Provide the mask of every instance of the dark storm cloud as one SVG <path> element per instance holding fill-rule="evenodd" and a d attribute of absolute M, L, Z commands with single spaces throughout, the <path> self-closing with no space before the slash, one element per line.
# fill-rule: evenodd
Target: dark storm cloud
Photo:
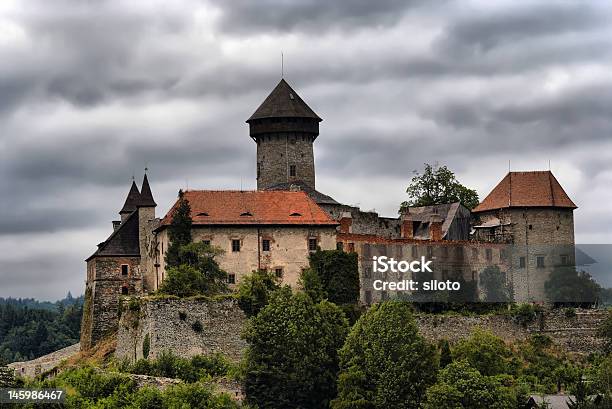
<path fill-rule="evenodd" d="M 362 27 L 388 26 L 397 23 L 408 9 L 430 3 L 424 0 L 380 0 L 376 1 L 362 0 L 327 1 L 323 0 L 303 0 L 298 2 L 285 0 L 264 0 L 255 2 L 247 0 L 237 0 L 233 1 L 213 0 L 214 4 L 221 8 L 223 14 L 221 20 L 221 29 L 231 33 L 241 33 L 282 32 L 296 30 L 316 31 L 342 28 L 352 30 Z"/>

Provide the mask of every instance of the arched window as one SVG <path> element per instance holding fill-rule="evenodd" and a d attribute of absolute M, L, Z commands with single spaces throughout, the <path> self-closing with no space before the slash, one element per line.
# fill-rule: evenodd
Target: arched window
<path fill-rule="evenodd" d="M 121 290 L 121 294 L 123 295 L 127 295 L 129 294 L 129 290 L 127 286 L 123 286 Z"/>

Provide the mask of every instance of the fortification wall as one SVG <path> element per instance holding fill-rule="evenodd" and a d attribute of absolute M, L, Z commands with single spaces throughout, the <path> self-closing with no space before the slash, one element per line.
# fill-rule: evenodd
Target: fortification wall
<path fill-rule="evenodd" d="M 564 309 L 545 311 L 541 317 L 526 325 L 515 322 L 511 316 L 507 315 L 459 316 L 452 316 L 421 314 L 416 317 L 421 332 L 428 340 L 435 341 L 444 338 L 454 343 L 469 336 L 474 329 L 478 327 L 490 330 L 496 335 L 508 342 L 523 340 L 533 334 L 542 334 L 550 336 L 554 343 L 570 352 L 587 354 L 602 349 L 603 340 L 596 335 L 597 327 L 609 312 L 601 310 L 576 310 L 575 316 L 567 317 Z"/>
<path fill-rule="evenodd" d="M 143 358 L 146 352 L 145 340 L 148 339 L 149 346 L 148 358 L 155 359 L 163 350 L 170 350 L 179 356 L 188 357 L 200 354 L 220 353 L 233 360 L 239 360 L 247 343 L 239 337 L 246 320 L 245 314 L 239 308 L 235 299 L 229 298 L 218 300 L 203 299 L 149 298 L 134 299 L 130 302 L 124 303 L 118 331 L 116 357 L 132 361 Z"/>
<path fill-rule="evenodd" d="M 164 350 L 170 350 L 179 356 L 188 357 L 199 354 L 221 353 L 236 362 L 240 359 L 247 345 L 240 335 L 247 320 L 234 299 L 228 298 L 222 300 L 182 299 L 168 298 L 162 299 L 144 298 L 138 303 L 139 307 L 126 310 L 122 313 L 117 339 L 116 357 L 132 361 L 143 358 L 143 345 L 148 335 L 150 345 L 148 357 L 154 359 Z M 596 336 L 596 329 L 609 312 L 601 310 L 577 310 L 574 316 L 567 316 L 564 309 L 546 311 L 533 321 L 525 325 L 518 322 L 510 315 L 504 314 L 473 316 L 417 314 L 416 318 L 422 335 L 433 342 L 444 338 L 453 343 L 470 336 L 477 327 L 487 329 L 508 342 L 523 340 L 534 334 L 544 334 L 550 336 L 555 344 L 570 352 L 587 354 L 602 349 L 602 340 Z M 201 331 L 194 329 L 194 322 L 201 322 Z"/>

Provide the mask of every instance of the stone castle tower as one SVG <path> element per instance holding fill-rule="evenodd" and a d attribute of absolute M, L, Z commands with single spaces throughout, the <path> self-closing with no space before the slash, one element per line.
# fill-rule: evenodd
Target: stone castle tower
<path fill-rule="evenodd" d="M 250 128 L 250 135 L 257 145 L 257 190 L 263 190 L 274 188 L 284 188 L 288 191 L 291 184 L 306 185 L 311 188 L 315 189 L 315 172 L 313 144 L 319 133 L 319 124 L 322 120 L 300 97 L 285 80 L 283 78 L 250 118 L 246 121 Z"/>
<path fill-rule="evenodd" d="M 87 276 L 81 334 L 81 350 L 87 350 L 108 335 L 117 330 L 119 315 L 119 303 L 122 295 L 139 295 L 155 289 L 154 277 L 151 273 L 157 264 L 153 228 L 156 222 L 155 211 L 156 205 L 145 173 L 141 189 L 133 181 L 123 207 L 119 212 L 121 221 L 113 221 L 113 232 L 106 240 L 99 244 L 96 252 L 87 259 Z"/>

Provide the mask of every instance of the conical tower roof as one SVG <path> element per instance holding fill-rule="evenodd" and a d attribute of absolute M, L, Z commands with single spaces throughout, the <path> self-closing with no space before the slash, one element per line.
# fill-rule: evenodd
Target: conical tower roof
<path fill-rule="evenodd" d="M 283 78 L 278 84 L 246 122 L 258 119 L 267 118 L 285 118 L 289 117 L 304 118 L 311 118 L 320 122 L 322 120 L 302 99 Z"/>
<path fill-rule="evenodd" d="M 141 190 L 140 200 L 137 206 L 140 207 L 153 207 L 157 206 L 154 200 L 148 180 L 147 174 L 145 173 Z"/>
<path fill-rule="evenodd" d="M 132 184 L 130 190 L 123 206 L 119 213 L 119 214 L 130 213 L 136 210 L 139 203 L 141 199 L 141 195 L 135 182 L 136 181 L 132 181 Z"/>

